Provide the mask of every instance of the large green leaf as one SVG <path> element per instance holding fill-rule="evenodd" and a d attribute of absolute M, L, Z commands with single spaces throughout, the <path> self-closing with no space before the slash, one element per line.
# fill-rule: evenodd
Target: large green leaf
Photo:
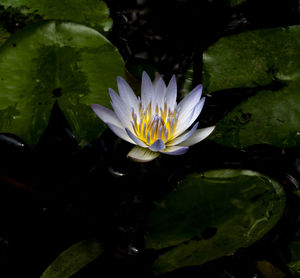
<path fill-rule="evenodd" d="M 203 176 L 199 174 L 190 174 L 181 182 L 174 189 L 166 198 L 156 203 L 154 208 L 150 213 L 147 221 L 146 248 L 157 249 L 169 248 L 157 258 L 154 264 L 154 270 L 156 274 L 172 271 L 178 268 L 194 265 L 199 265 L 222 256 L 232 254 L 239 248 L 249 246 L 265 235 L 280 219 L 285 208 L 285 194 L 280 184 L 266 176 L 247 170 L 233 170 L 227 169 L 206 172 Z"/>
<path fill-rule="evenodd" d="M 269 144 L 281 147 L 290 147 L 300 145 L 300 110 L 298 104 L 300 100 L 299 88 L 300 84 L 300 57 L 299 53 L 300 43 L 300 26 L 292 26 L 285 28 L 279 28 L 251 31 L 223 38 L 209 48 L 204 54 L 204 87 L 209 92 L 225 89 L 247 87 L 257 91 L 256 95 L 251 97 L 237 106 L 222 120 L 218 123 L 215 133 L 210 139 L 222 144 L 235 147 L 246 147 L 256 144 Z M 269 86 L 275 79 L 281 86 Z"/>
<path fill-rule="evenodd" d="M 94 260 L 98 257 L 103 253 L 103 245 L 96 240 L 83 240 L 73 245 L 59 255 L 44 272 L 40 278 L 69 278 L 85 266 Z"/>
<path fill-rule="evenodd" d="M 72 21 L 78 23 L 83 24 L 96 29 L 101 32 L 105 32 L 109 31 L 112 25 L 112 21 L 109 15 L 109 10 L 104 1 L 102 0 L 71 0 L 73 1 L 65 0 L 1 0 L 0 5 L 3 5 L 5 9 L 13 8 L 18 10 L 22 15 L 27 16 L 38 18 L 39 17 L 43 19 L 51 19 L 68 21 Z"/>
<path fill-rule="evenodd" d="M 47 125 L 52 107 L 56 100 L 63 111 L 79 143 L 83 145 L 98 137 L 106 126 L 95 116 L 90 107 L 91 103 L 99 103 L 105 106 L 109 106 L 110 100 L 107 89 L 115 87 L 117 75 L 124 75 L 124 65 L 122 59 L 117 50 L 101 35 L 93 29 L 79 24 L 50 21 L 46 21 L 32 25 L 11 37 L 0 49 L 0 132 L 6 132 L 15 134 L 32 146 L 36 144 Z"/>

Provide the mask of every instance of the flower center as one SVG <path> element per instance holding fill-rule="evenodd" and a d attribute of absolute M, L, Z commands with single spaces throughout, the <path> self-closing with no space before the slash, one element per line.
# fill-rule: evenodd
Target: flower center
<path fill-rule="evenodd" d="M 154 143 L 157 139 L 161 139 L 165 143 L 173 139 L 175 129 L 177 124 L 179 111 L 175 110 L 172 112 L 165 102 L 162 108 L 157 105 L 153 108 L 151 101 L 146 108 L 140 102 L 139 106 L 138 117 L 132 108 L 132 120 L 131 122 L 136 136 L 142 141 L 149 146 Z"/>

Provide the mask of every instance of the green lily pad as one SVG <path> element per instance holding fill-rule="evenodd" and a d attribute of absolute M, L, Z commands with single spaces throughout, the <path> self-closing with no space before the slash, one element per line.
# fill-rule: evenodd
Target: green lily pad
<path fill-rule="evenodd" d="M 240 5 L 248 1 L 246 0 L 229 0 L 229 3 L 231 7 L 235 7 Z"/>
<path fill-rule="evenodd" d="M 300 98 L 299 92 L 300 80 L 300 57 L 299 53 L 300 41 L 300 26 L 291 26 L 286 28 L 276 28 L 245 32 L 240 34 L 222 38 L 204 53 L 204 87 L 209 92 L 225 89 L 249 87 L 253 89 L 256 94 L 238 105 L 219 122 L 214 133 L 209 139 L 221 144 L 238 148 L 242 148 L 257 144 L 268 144 L 280 147 L 291 147 L 300 145 L 300 110 L 298 105 Z M 280 86 L 271 86 L 275 79 Z"/>
<path fill-rule="evenodd" d="M 13 8 L 18 10 L 24 16 L 35 17 L 37 21 L 38 17 L 41 19 L 51 19 L 56 20 L 71 21 L 92 27 L 102 33 L 108 32 L 112 26 L 112 20 L 109 16 L 109 9 L 103 0 L 71 0 L 73 1 L 64 0 L 1 0 L 0 5 L 4 6 L 5 9 Z"/>
<path fill-rule="evenodd" d="M 147 220 L 146 247 L 150 249 L 160 250 L 168 247 L 154 262 L 154 273 L 159 274 L 169 272 L 182 267 L 198 265 L 235 252 L 239 248 L 249 246 L 261 238 L 272 229 L 281 217 L 285 208 L 285 192 L 278 182 L 256 172 L 245 170 L 234 170 L 226 169 L 205 172 L 203 176 L 199 174 L 191 174 L 178 184 L 172 192 L 167 195 L 165 199 L 155 203 L 155 207 L 150 213 Z"/>
<path fill-rule="evenodd" d="M 40 278 L 69 278 L 80 270 L 88 264 L 93 261 L 103 253 L 103 247 L 101 243 L 96 240 L 83 240 L 73 245 L 59 255 L 44 272 Z"/>
<path fill-rule="evenodd" d="M 20 137 L 30 146 L 34 146 L 47 126 L 53 104 L 57 101 L 67 120 L 80 145 L 84 145 L 99 137 L 106 127 L 94 114 L 89 105 L 93 103 L 99 103 L 105 106 L 109 106 L 110 100 L 108 92 L 109 87 L 115 88 L 117 75 L 124 76 L 124 63 L 116 48 L 106 39 L 95 30 L 79 24 L 50 21 L 45 21 L 30 26 L 12 36 L 0 49 L 0 132 L 12 133 Z"/>
<path fill-rule="evenodd" d="M 288 244 L 289 255 L 287 256 L 282 255 L 282 259 L 286 262 L 288 267 L 295 277 L 299 277 L 300 273 L 300 241 L 298 240 L 293 240 Z M 286 277 L 287 276 L 282 275 L 282 277 Z M 286 251 L 285 253 L 282 254 L 286 254 Z"/>

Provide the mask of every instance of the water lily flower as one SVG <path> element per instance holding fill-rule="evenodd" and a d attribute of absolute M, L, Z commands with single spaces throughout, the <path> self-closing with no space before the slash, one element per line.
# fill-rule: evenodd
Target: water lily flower
<path fill-rule="evenodd" d="M 194 124 L 190 130 L 188 130 L 198 117 L 204 105 L 205 97 L 201 98 L 202 90 L 202 85 L 197 86 L 185 97 L 177 104 L 176 100 L 177 96 L 177 88 L 176 79 L 174 74 L 167 87 L 161 76 L 152 83 L 150 78 L 145 71 L 142 76 L 141 93 L 141 97 L 137 97 L 130 86 L 122 77 L 118 77 L 117 80 L 119 95 L 113 90 L 109 89 L 113 111 L 99 104 L 92 104 L 91 107 L 100 119 L 119 137 L 130 143 L 135 145 L 128 154 L 128 157 L 139 162 L 145 162 L 150 161 L 158 157 L 161 153 L 171 155 L 180 155 L 186 153 L 190 146 L 195 144 L 201 141 L 211 134 L 216 126 L 198 129 L 198 122 Z"/>

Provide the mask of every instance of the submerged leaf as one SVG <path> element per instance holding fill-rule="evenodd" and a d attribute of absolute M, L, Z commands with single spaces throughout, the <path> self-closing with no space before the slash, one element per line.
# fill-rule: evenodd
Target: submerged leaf
<path fill-rule="evenodd" d="M 195 265 L 199 265 L 217 258 L 234 253 L 239 248 L 249 246 L 264 236 L 280 219 L 285 208 L 285 195 L 282 187 L 275 181 L 259 173 L 247 170 L 233 170 L 227 169 L 205 172 L 204 177 L 199 174 L 190 174 L 181 182 L 174 189 L 166 198 L 156 203 L 154 209 L 150 212 L 147 223 L 146 248 L 158 250 L 169 248 L 159 256 L 154 264 L 154 270 L 156 274 L 173 271 L 178 268 Z"/>
<path fill-rule="evenodd" d="M 68 278 L 70 277 L 98 257 L 103 253 L 103 249 L 102 244 L 95 240 L 83 240 L 73 245 L 69 248 L 61 253 L 51 264 L 44 272 L 40 278 Z"/>

